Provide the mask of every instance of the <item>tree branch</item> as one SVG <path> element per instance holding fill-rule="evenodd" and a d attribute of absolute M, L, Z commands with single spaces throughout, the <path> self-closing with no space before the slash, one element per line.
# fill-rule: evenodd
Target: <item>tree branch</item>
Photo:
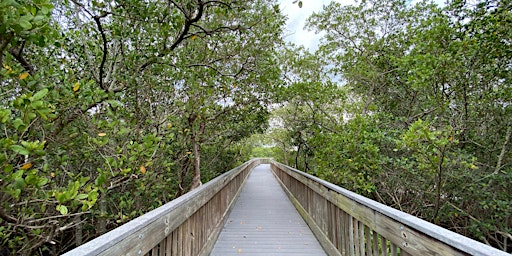
<path fill-rule="evenodd" d="M 173 1 L 171 1 L 185 16 L 186 17 L 186 21 L 181 32 L 180 33 L 173 43 L 164 53 L 160 54 L 160 56 L 164 56 L 171 52 L 175 50 L 175 49 L 186 37 L 186 36 L 190 30 L 190 28 L 192 25 L 200 20 L 204 12 L 205 2 L 204 4 L 201 0 L 197 2 L 199 2 L 199 6 L 198 6 L 196 15 L 194 17 L 190 18 L 188 14 Z M 151 65 L 156 63 L 156 58 L 152 58 L 142 65 L 139 69 L 139 71 L 143 71 L 144 70 Z"/>
<path fill-rule="evenodd" d="M 498 158 L 498 161 L 495 168 L 494 175 L 498 174 L 498 173 L 502 167 L 502 162 L 506 152 L 507 146 L 510 140 L 512 131 L 512 127 L 510 125 L 507 129 L 505 140 L 502 147 L 501 152 Z"/>
<path fill-rule="evenodd" d="M 23 47 L 18 50 L 14 48 L 10 48 L 9 51 L 9 52 L 23 67 L 30 75 L 34 75 L 35 73 L 35 71 L 31 64 L 22 56 L 22 53 Z"/>
<path fill-rule="evenodd" d="M 104 85 L 103 79 L 104 73 L 104 68 L 106 61 L 108 53 L 108 48 L 106 36 L 100 20 L 100 18 L 105 15 L 101 15 L 103 16 L 94 16 L 93 18 L 97 26 L 102 38 L 103 44 L 103 51 L 102 60 L 100 64 L 99 73 L 99 79 L 100 87 L 107 92 L 109 88 L 105 86 Z"/>
<path fill-rule="evenodd" d="M 0 218 L 9 223 L 17 223 L 17 219 L 11 216 L 7 215 L 7 213 L 2 209 L 0 209 Z"/>

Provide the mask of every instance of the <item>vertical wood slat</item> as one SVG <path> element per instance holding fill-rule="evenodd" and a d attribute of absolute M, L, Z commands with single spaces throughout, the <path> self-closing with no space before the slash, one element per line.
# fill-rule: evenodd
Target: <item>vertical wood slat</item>
<path fill-rule="evenodd" d="M 354 255 L 361 255 L 360 244 L 359 237 L 360 239 L 359 232 L 359 225 L 357 220 L 353 218 L 352 217 L 353 221 L 353 229 L 354 245 L 353 243 L 354 251 Z"/>
<path fill-rule="evenodd" d="M 174 256 L 178 256 L 177 250 L 178 252 L 178 245 L 177 232 L 176 230 L 172 232 L 172 238 L 171 245 L 172 243 L 171 247 L 172 245 L 171 253 L 172 251 L 171 255 Z"/>
<path fill-rule="evenodd" d="M 387 256 L 388 255 L 388 251 L 387 240 L 385 237 L 381 236 L 381 242 L 382 250 L 382 254 L 383 256 Z"/>
<path fill-rule="evenodd" d="M 363 223 L 358 221 L 359 229 L 359 239 L 360 243 L 359 243 L 361 254 L 362 255 L 367 255 L 365 251 L 365 244 L 364 225 Z"/>
<path fill-rule="evenodd" d="M 343 246 L 343 229 L 342 210 L 338 208 L 336 210 L 337 225 L 338 224 L 336 228 L 337 232 L 338 240 L 338 246 L 337 244 L 338 250 L 339 252 L 344 253 L 343 251 L 344 247 Z"/>
<path fill-rule="evenodd" d="M 345 244 L 344 242 L 345 249 L 345 253 L 348 255 L 352 255 L 350 249 L 350 241 L 351 241 L 349 229 L 350 224 L 349 220 L 351 217 L 345 211 L 344 213 L 344 226 L 343 228 L 345 232 Z"/>
<path fill-rule="evenodd" d="M 379 244 L 378 238 L 379 236 L 377 232 L 375 231 L 373 231 L 373 248 L 375 255 L 380 255 L 379 250 L 379 246 L 378 242 Z"/>
<path fill-rule="evenodd" d="M 391 256 L 398 256 L 397 250 L 397 246 L 395 244 L 391 243 L 390 250 L 391 248 L 390 252 L 391 250 Z"/>
<path fill-rule="evenodd" d="M 369 227 L 365 225 L 365 242 L 366 250 L 368 254 L 366 255 L 377 255 L 379 254 L 372 253 L 371 238 L 371 231 Z"/>
<path fill-rule="evenodd" d="M 170 233 L 170 234 L 166 239 L 166 246 L 165 255 L 168 256 L 172 256 L 172 233 Z"/>
<path fill-rule="evenodd" d="M 348 223 L 347 222 L 348 230 L 348 248 L 349 255 L 354 255 L 354 230 L 353 221 L 353 217 L 349 215 L 347 215 Z"/>

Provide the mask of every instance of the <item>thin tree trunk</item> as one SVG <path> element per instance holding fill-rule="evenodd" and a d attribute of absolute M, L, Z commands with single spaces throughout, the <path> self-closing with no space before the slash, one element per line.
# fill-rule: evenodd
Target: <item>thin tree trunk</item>
<path fill-rule="evenodd" d="M 75 228 L 75 243 L 77 247 L 81 245 L 83 242 L 83 228 L 81 223 L 81 219 L 80 215 L 76 215 L 74 218 L 74 222 L 77 223 L 78 223 Z"/>
<path fill-rule="evenodd" d="M 197 116 L 193 115 L 189 118 L 189 124 L 191 128 L 191 140 L 193 148 L 193 162 L 194 172 L 191 189 L 192 190 L 202 185 L 201 180 L 201 147 L 200 142 L 201 144 L 200 138 L 201 136 L 204 132 L 205 127 L 205 123 L 203 122 L 200 123 L 198 132 L 193 132 L 194 124 L 193 126 L 195 119 L 196 121 L 196 117 Z"/>
<path fill-rule="evenodd" d="M 106 213 L 106 203 L 104 198 L 100 198 L 99 206 L 101 215 L 99 221 L 98 234 L 101 235 L 105 233 L 106 233 L 107 227 L 106 229 L 107 224 Z"/>
<path fill-rule="evenodd" d="M 200 163 L 201 165 L 200 158 L 200 152 L 201 154 L 200 146 L 198 142 L 194 140 L 193 143 L 193 158 L 194 174 L 192 182 L 191 190 L 192 190 L 200 186 L 201 186 L 201 176 Z"/>

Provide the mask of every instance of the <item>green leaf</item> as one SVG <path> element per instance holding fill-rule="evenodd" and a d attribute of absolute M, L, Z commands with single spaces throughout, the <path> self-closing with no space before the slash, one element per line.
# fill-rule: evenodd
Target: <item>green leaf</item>
<path fill-rule="evenodd" d="M 77 195 L 76 199 L 81 200 L 88 198 L 88 195 L 86 194 L 80 194 L 78 195 Z"/>
<path fill-rule="evenodd" d="M 19 24 L 23 29 L 28 30 L 32 28 L 32 24 L 28 21 L 24 20 L 20 20 L 19 23 Z"/>
<path fill-rule="evenodd" d="M 39 22 L 44 20 L 45 18 L 46 20 L 46 17 L 41 15 L 38 15 L 34 17 L 33 21 L 35 22 Z"/>
<path fill-rule="evenodd" d="M 13 126 L 19 131 L 21 131 L 25 129 L 25 125 L 23 121 L 19 118 L 18 118 L 13 121 Z"/>
<path fill-rule="evenodd" d="M 57 192 L 55 196 L 55 198 L 60 202 L 58 203 L 63 203 L 69 200 L 69 196 L 67 192 Z"/>
<path fill-rule="evenodd" d="M 27 149 L 22 146 L 18 145 L 13 145 L 9 147 L 11 148 L 10 149 L 19 154 L 28 156 L 30 153 Z"/>
<path fill-rule="evenodd" d="M 91 191 L 88 195 L 88 199 L 93 203 L 95 203 L 97 200 L 99 194 L 97 190 L 95 190 Z"/>
<path fill-rule="evenodd" d="M 29 185 L 35 185 L 37 184 L 39 180 L 38 176 L 37 176 L 33 173 L 28 174 L 25 178 L 25 182 Z"/>
<path fill-rule="evenodd" d="M 4 173 L 8 174 L 12 172 L 13 168 L 13 166 L 9 164 L 7 164 L 6 166 L 5 164 L 4 170 L 3 168 Z"/>
<path fill-rule="evenodd" d="M 57 205 L 56 210 L 57 210 L 63 215 L 67 215 L 68 213 L 68 208 L 66 206 L 62 205 Z"/>
<path fill-rule="evenodd" d="M 95 181 L 95 185 L 99 187 L 101 187 L 107 180 L 107 176 L 103 173 L 99 175 Z"/>
<path fill-rule="evenodd" d="M 4 109 L 6 110 L 0 110 L 0 122 L 5 123 L 9 120 L 11 115 L 11 111 L 8 109 Z"/>
<path fill-rule="evenodd" d="M 41 90 L 35 94 L 31 97 L 31 101 L 37 101 L 43 98 L 48 93 L 48 89 L 46 88 L 42 90 Z"/>
<path fill-rule="evenodd" d="M 42 107 L 44 104 L 44 102 L 40 100 L 35 100 L 37 101 L 33 101 L 30 105 L 32 108 L 36 109 Z"/>
<path fill-rule="evenodd" d="M 32 24 L 29 22 L 32 20 L 32 16 L 30 15 L 24 15 L 26 16 L 21 16 L 18 22 L 23 29 L 28 30 L 32 28 Z"/>
<path fill-rule="evenodd" d="M 26 185 L 26 183 L 24 179 L 20 177 L 18 178 L 16 178 L 14 182 L 14 188 L 17 189 L 23 189 Z"/>
<path fill-rule="evenodd" d="M 39 188 L 47 184 L 49 180 L 46 178 L 40 178 L 37 184 L 38 189 Z"/>

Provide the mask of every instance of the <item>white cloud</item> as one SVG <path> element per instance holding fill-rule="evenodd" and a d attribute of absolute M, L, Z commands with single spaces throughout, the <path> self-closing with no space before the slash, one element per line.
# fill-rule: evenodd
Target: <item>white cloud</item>
<path fill-rule="evenodd" d="M 280 0 L 280 6 L 283 14 L 288 17 L 287 24 L 287 28 L 285 40 L 303 46 L 311 51 L 318 49 L 318 43 L 321 37 L 321 35 L 311 31 L 304 30 L 305 22 L 308 17 L 315 12 L 318 12 L 322 10 L 324 5 L 327 5 L 334 0 L 303 0 L 303 4 L 302 8 L 299 8 L 297 3 L 293 4 L 293 0 Z M 347 4 L 353 3 L 353 0 L 336 0 L 336 2 Z"/>

